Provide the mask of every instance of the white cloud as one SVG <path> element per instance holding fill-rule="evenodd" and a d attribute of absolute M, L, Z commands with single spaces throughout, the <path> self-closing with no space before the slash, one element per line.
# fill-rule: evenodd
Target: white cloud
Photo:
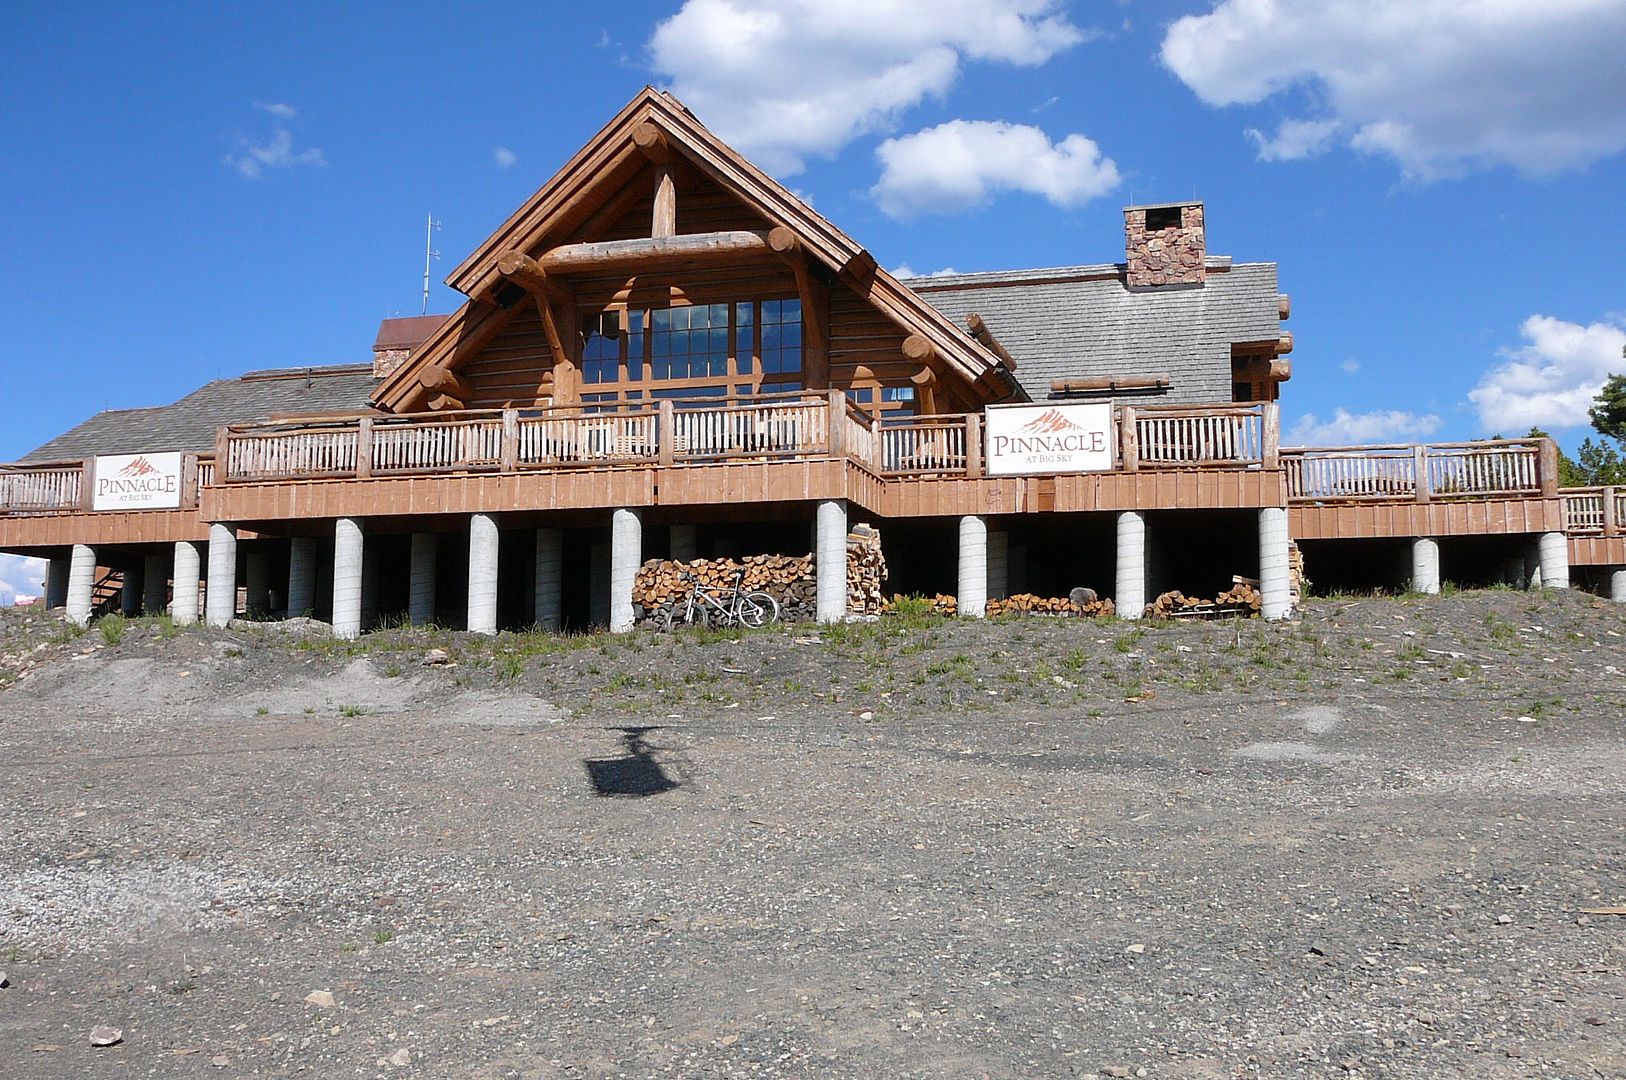
<path fill-rule="evenodd" d="M 46 562 L 42 559 L 0 554 L 0 607 L 10 606 L 18 596 L 40 596 L 43 592 L 43 583 L 46 571 Z"/>
<path fill-rule="evenodd" d="M 1550 428 L 1574 427 L 1588 424 L 1587 410 L 1610 373 L 1626 371 L 1622 351 L 1626 346 L 1626 328 L 1601 322 L 1583 325 L 1537 314 L 1525 320 L 1520 329 L 1527 344 L 1517 349 L 1502 350 L 1503 361 L 1489 369 L 1469 395 L 1485 428 L 1515 436 L 1534 426 Z"/>
<path fill-rule="evenodd" d="M 1096 142 L 1075 133 L 1053 144 L 1039 127 L 1000 122 L 956 120 L 881 143 L 876 152 L 883 171 L 871 193 L 884 212 L 898 219 L 929 213 L 951 213 L 977 206 L 996 193 L 1015 191 L 1040 195 L 1059 207 L 1075 206 L 1112 189 L 1120 180 L 1115 162 L 1102 156 Z"/>
<path fill-rule="evenodd" d="M 861 134 L 889 130 L 902 112 L 931 97 L 941 97 L 955 84 L 964 61 L 1036 66 L 1092 36 L 1069 22 L 1056 0 L 688 0 L 676 14 L 658 24 L 648 43 L 655 69 L 670 78 L 672 91 L 721 137 L 774 174 L 785 176 L 801 171 L 808 156 L 831 156 Z"/>
<path fill-rule="evenodd" d="M 1436 432 L 1441 424 L 1440 416 L 1396 410 L 1387 410 L 1353 414 L 1340 406 L 1325 422 L 1315 413 L 1304 414 L 1292 427 L 1284 440 L 1286 444 L 1298 446 L 1338 446 L 1387 443 L 1425 438 Z"/>
<path fill-rule="evenodd" d="M 959 271 L 952 267 L 943 268 L 923 274 L 918 273 L 907 264 L 901 264 L 890 272 L 893 276 L 900 279 L 921 278 L 934 278 L 954 276 L 958 275 Z"/>
<path fill-rule="evenodd" d="M 253 107 L 281 120 L 290 120 L 297 116 L 297 110 L 291 105 L 284 103 L 271 103 L 256 101 Z"/>
<path fill-rule="evenodd" d="M 499 168 L 508 169 L 515 165 L 518 159 L 517 154 L 508 148 L 500 146 L 493 150 L 493 160 Z"/>
<path fill-rule="evenodd" d="M 1257 145 L 1259 161 L 1299 160 L 1325 153 L 1342 124 L 1336 120 L 1302 120 L 1286 119 L 1279 124 L 1274 135 L 1268 136 L 1256 128 L 1245 129 L 1245 135 Z"/>
<path fill-rule="evenodd" d="M 1211 13 L 1183 17 L 1169 26 L 1161 50 L 1163 62 L 1208 105 L 1252 105 L 1280 95 L 1286 104 L 1302 103 L 1311 116 L 1290 118 L 1271 140 L 1255 134 L 1260 145 L 1309 151 L 1338 134 L 1356 150 L 1393 157 L 1409 178 L 1426 180 L 1481 167 L 1508 165 L 1533 175 L 1582 166 L 1626 148 L 1626 64 L 1621 63 L 1619 43 L 1626 38 L 1626 3 L 1612 0 L 1222 0 Z"/>
<path fill-rule="evenodd" d="M 224 163 L 249 179 L 259 178 L 268 169 L 279 169 L 304 165 L 322 167 L 327 165 L 324 152 L 319 148 L 311 147 L 295 151 L 293 135 L 286 127 L 278 125 L 271 136 L 258 143 L 244 138 L 239 140 L 237 151 L 225 156 Z"/>
<path fill-rule="evenodd" d="M 1361 365 L 1359 361 L 1352 357 L 1344 360 L 1340 365 L 1340 369 L 1347 374 L 1354 375 L 1358 373 L 1361 369 Z"/>

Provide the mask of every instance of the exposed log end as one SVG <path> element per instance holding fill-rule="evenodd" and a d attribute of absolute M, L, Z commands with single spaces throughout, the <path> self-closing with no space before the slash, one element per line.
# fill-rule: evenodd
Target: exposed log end
<path fill-rule="evenodd" d="M 917 333 L 909 335 L 902 344 L 903 355 L 908 359 L 924 363 L 928 361 L 935 356 L 935 349 L 930 340 L 923 335 Z"/>
<path fill-rule="evenodd" d="M 1269 359 L 1261 358 L 1251 360 L 1235 369 L 1235 373 L 1238 378 L 1245 381 L 1261 381 L 1280 382 L 1287 381 L 1291 376 L 1291 360 L 1278 357 Z"/>
<path fill-rule="evenodd" d="M 427 391 L 443 393 L 452 397 L 467 400 L 472 397 L 472 391 L 467 382 L 449 369 L 437 366 L 425 369 L 419 376 L 419 383 Z"/>
<path fill-rule="evenodd" d="M 1283 331 L 1274 351 L 1279 356 L 1286 355 L 1292 352 L 1294 344 L 1293 337 L 1291 331 Z"/>
<path fill-rule="evenodd" d="M 928 387 L 936 384 L 937 380 L 937 375 L 930 367 L 924 367 L 910 378 L 911 383 L 918 387 Z"/>
<path fill-rule="evenodd" d="M 523 252 L 516 250 L 509 250 L 501 254 L 498 261 L 498 269 L 504 276 L 533 275 L 539 277 L 545 277 L 545 273 L 536 261 Z"/>
<path fill-rule="evenodd" d="M 1291 314 L 1291 299 L 1289 295 L 1284 293 L 1278 295 L 1277 301 L 1278 307 L 1278 320 L 1285 321 L 1289 319 Z"/>
<path fill-rule="evenodd" d="M 652 161 L 660 164 L 671 160 L 671 148 L 664 131 L 651 121 L 646 120 L 637 125 L 633 131 L 633 141 L 638 150 Z"/>
<path fill-rule="evenodd" d="M 773 227 L 767 234 L 768 247 L 777 254 L 790 254 L 800 250 L 800 242 L 796 235 L 789 227 L 781 225 Z"/>
<path fill-rule="evenodd" d="M 861 293 L 867 293 L 871 286 L 878 268 L 876 260 L 867 250 L 861 249 L 844 264 L 839 272 L 839 276 Z"/>
<path fill-rule="evenodd" d="M 426 404 L 431 411 L 460 411 L 465 409 L 466 405 L 464 401 L 450 395 L 442 393 L 431 397 Z"/>
<path fill-rule="evenodd" d="M 1005 365 L 1008 370 L 1014 372 L 1018 366 L 1013 356 L 1000 344 L 979 314 L 974 312 L 967 315 L 966 322 L 969 331 L 975 340 L 997 356 Z"/>

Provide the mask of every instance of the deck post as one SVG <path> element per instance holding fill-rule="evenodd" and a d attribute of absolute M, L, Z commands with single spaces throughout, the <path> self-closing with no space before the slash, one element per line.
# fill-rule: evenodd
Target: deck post
<path fill-rule="evenodd" d="M 170 610 L 172 620 L 176 626 L 194 626 L 199 620 L 200 573 L 203 563 L 203 554 L 197 541 L 178 541 L 174 548 L 174 585 Z"/>
<path fill-rule="evenodd" d="M 75 544 L 72 549 L 66 604 L 68 618 L 75 624 L 82 627 L 89 623 L 92 609 L 97 555 L 95 549 L 89 545 Z"/>
<path fill-rule="evenodd" d="M 467 630 L 472 633 L 495 635 L 497 628 L 497 599 L 499 544 L 499 531 L 495 519 L 489 514 L 473 514 L 470 520 L 468 575 Z"/>
<path fill-rule="evenodd" d="M 314 609 L 317 571 L 316 562 L 316 539 L 311 537 L 293 537 L 290 542 L 289 557 L 289 580 L 287 590 L 287 617 L 294 618 L 309 616 Z"/>
<path fill-rule="evenodd" d="M 359 637 L 362 629 L 362 599 L 365 556 L 365 541 L 360 521 L 353 518 L 340 518 L 335 523 L 332 620 L 335 637 L 342 640 L 353 640 Z"/>
<path fill-rule="evenodd" d="M 81 467 L 81 509 L 90 512 L 94 510 L 95 478 L 95 457 L 84 458 Z"/>
<path fill-rule="evenodd" d="M 161 614 L 164 610 L 168 592 L 169 578 L 168 561 L 163 552 L 144 555 L 142 576 L 143 586 L 142 609 L 143 614 L 150 617 Z"/>
<path fill-rule="evenodd" d="M 672 399 L 662 399 L 657 406 L 658 413 L 657 418 L 658 460 L 661 466 L 672 466 L 675 461 L 675 407 Z"/>
<path fill-rule="evenodd" d="M 359 420 L 357 434 L 355 475 L 357 479 L 369 479 L 372 474 L 373 444 L 373 418 L 363 417 Z"/>
<path fill-rule="evenodd" d="M 669 528 L 669 557 L 672 561 L 685 563 L 694 561 L 697 557 L 697 544 L 696 527 L 691 524 L 671 524 Z"/>
<path fill-rule="evenodd" d="M 1141 619 L 1145 607 L 1146 575 L 1145 526 L 1143 514 L 1135 511 L 1122 511 L 1117 517 L 1116 573 L 1114 601 L 1118 617 L 1126 619 Z M 1125 411 L 1133 422 L 1132 409 L 1126 407 Z"/>
<path fill-rule="evenodd" d="M 1565 588 L 1570 588 L 1568 549 L 1568 539 L 1564 532 L 1549 532 L 1541 534 L 1538 544 L 1538 553 L 1541 575 L 1541 586 L 1547 588 Z"/>
<path fill-rule="evenodd" d="M 1615 602 L 1626 603 L 1626 569 L 1617 569 L 1612 572 L 1610 578 L 1610 599 Z"/>
<path fill-rule="evenodd" d="M 975 515 L 964 515 L 959 520 L 959 538 L 957 614 L 963 617 L 980 618 L 985 617 L 988 594 L 988 531 L 986 519 Z"/>
<path fill-rule="evenodd" d="M 268 553 L 262 550 L 252 549 L 245 555 L 246 616 L 251 619 L 263 619 L 270 613 L 270 570 Z"/>
<path fill-rule="evenodd" d="M 515 471 L 518 457 L 518 413 L 516 409 L 507 408 L 502 411 L 502 428 L 499 466 L 500 472 L 509 473 Z"/>
<path fill-rule="evenodd" d="M 848 508 L 846 500 L 824 500 L 817 503 L 815 564 L 816 580 L 816 615 L 818 622 L 826 624 L 843 622 L 847 613 L 847 554 Z M 833 395 L 842 393 L 834 390 Z"/>
<path fill-rule="evenodd" d="M 66 606 L 71 562 L 70 557 L 54 556 L 47 561 L 47 574 L 45 584 L 45 602 L 48 610 L 60 609 Z"/>
<path fill-rule="evenodd" d="M 237 530 L 235 525 L 217 522 L 211 524 L 208 551 L 208 574 L 206 594 L 206 612 L 208 625 L 217 628 L 225 628 L 236 615 Z"/>
<path fill-rule="evenodd" d="M 1120 456 L 1123 470 L 1127 472 L 1136 472 L 1139 468 L 1139 451 L 1137 431 L 1136 412 L 1134 406 L 1120 406 L 1120 423 L 1119 434 Z"/>
<path fill-rule="evenodd" d="M 633 508 L 619 508 L 613 511 L 611 526 L 610 593 L 609 630 L 613 633 L 627 633 L 635 628 L 633 594 L 635 577 L 642 560 L 642 518 L 640 510 Z"/>
<path fill-rule="evenodd" d="M 436 607 L 438 540 L 437 533 L 412 533 L 411 537 L 408 597 L 408 618 L 412 626 L 423 626 L 431 624 L 434 620 Z"/>
<path fill-rule="evenodd" d="M 827 422 L 828 432 L 828 452 L 831 457 L 842 457 L 851 449 L 846 444 L 846 420 L 847 400 L 845 391 L 838 389 L 831 389 L 827 392 L 828 412 Z"/>
<path fill-rule="evenodd" d="M 980 414 L 973 413 L 966 415 L 966 476 L 977 479 L 983 475 L 983 461 L 982 418 Z"/>
<path fill-rule="evenodd" d="M 988 534 L 987 555 L 987 597 L 991 600 L 1002 600 L 1007 598 L 1009 593 L 1009 534 L 1002 530 L 990 530 Z"/>
<path fill-rule="evenodd" d="M 563 575 L 562 532 L 557 528 L 538 528 L 535 537 L 534 594 L 534 622 L 538 628 L 557 632 L 562 626 L 562 579 Z"/>
<path fill-rule="evenodd" d="M 1431 499 L 1431 484 L 1428 463 L 1428 454 L 1426 445 L 1417 444 L 1412 447 L 1413 455 L 1413 480 L 1415 501 L 1419 503 L 1428 503 Z"/>
<path fill-rule="evenodd" d="M 1548 437 L 1541 440 L 1538 457 L 1538 480 L 1542 497 L 1547 498 L 1557 497 L 1558 491 L 1558 448 L 1554 439 Z M 1566 573 L 1566 584 L 1567 588 L 1567 570 Z"/>
<path fill-rule="evenodd" d="M 1604 536 L 1613 536 L 1618 534 L 1622 523 L 1618 520 L 1616 495 L 1620 488 L 1613 486 L 1605 486 L 1602 490 L 1602 510 L 1603 532 Z"/>
<path fill-rule="evenodd" d="M 1262 427 L 1261 468 L 1272 470 L 1280 468 L 1280 407 L 1278 402 L 1263 402 L 1261 418 Z"/>
<path fill-rule="evenodd" d="M 1291 598 L 1289 574 L 1289 533 L 1288 514 L 1285 507 L 1266 507 L 1259 511 L 1261 616 L 1271 621 L 1285 619 L 1291 612 Z"/>
<path fill-rule="evenodd" d="M 1412 569 L 1410 586 L 1413 591 L 1429 595 L 1439 595 L 1441 588 L 1440 555 L 1438 542 L 1431 538 L 1417 537 L 1412 542 Z"/>
<path fill-rule="evenodd" d="M 129 618 L 139 616 L 141 609 L 141 603 L 144 592 L 144 564 L 131 564 L 123 572 L 120 593 L 120 614 L 124 617 Z"/>

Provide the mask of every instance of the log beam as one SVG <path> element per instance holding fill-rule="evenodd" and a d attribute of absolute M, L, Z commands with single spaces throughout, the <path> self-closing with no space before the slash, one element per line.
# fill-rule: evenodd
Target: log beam
<path fill-rule="evenodd" d="M 637 125 L 633 131 L 633 142 L 638 151 L 655 164 L 667 164 L 673 160 L 673 150 L 665 132 L 653 122 L 646 120 Z"/>
<path fill-rule="evenodd" d="M 521 251 L 511 250 L 504 253 L 499 259 L 498 268 L 507 280 L 532 294 L 563 303 L 574 303 L 574 298 L 569 289 L 549 277 L 547 271 L 534 259 Z"/>
<path fill-rule="evenodd" d="M 437 394 L 429 398 L 426 406 L 432 411 L 462 411 L 468 408 L 464 400 L 447 394 Z"/>
<path fill-rule="evenodd" d="M 1234 376 L 1238 381 L 1258 382 L 1262 381 L 1281 382 L 1289 380 L 1291 376 L 1291 360 L 1280 357 L 1269 358 L 1259 357 L 1233 367 Z"/>
<path fill-rule="evenodd" d="M 676 235 L 677 206 L 675 185 L 671 167 L 665 164 L 657 166 L 655 173 L 654 198 L 650 236 L 654 238 L 667 238 Z"/>
<path fill-rule="evenodd" d="M 1001 360 L 1009 371 L 1016 370 L 1017 365 L 1014 359 L 995 337 L 979 314 L 973 312 L 967 315 L 966 323 L 972 337 Z"/>
<path fill-rule="evenodd" d="M 839 269 L 838 277 L 861 296 L 867 297 L 872 287 L 878 266 L 873 256 L 865 249 L 861 249 Z"/>
<path fill-rule="evenodd" d="M 933 364 L 937 359 L 937 352 L 935 347 L 929 339 L 922 334 L 914 333 L 905 338 L 902 344 L 902 353 L 907 359 L 923 364 Z"/>
<path fill-rule="evenodd" d="M 464 400 L 470 400 L 473 396 L 472 390 L 468 383 L 454 372 L 442 367 L 432 367 L 419 374 L 419 383 L 425 390 L 446 395 Z"/>
<path fill-rule="evenodd" d="M 566 350 L 552 303 L 545 297 L 537 295 L 535 301 L 554 363 L 553 395 L 555 404 L 573 404 L 576 399 L 575 365 L 571 354 Z"/>
<path fill-rule="evenodd" d="M 783 225 L 772 228 L 767 234 L 767 246 L 793 271 L 803 316 L 803 360 L 804 382 L 809 389 L 826 389 L 829 385 L 829 289 L 824 279 L 814 274 L 799 239 L 791 229 Z"/>
<path fill-rule="evenodd" d="M 498 267 L 511 266 L 516 272 L 502 271 L 521 284 L 531 281 L 547 282 L 556 274 L 625 270 L 639 272 L 663 267 L 727 262 L 745 256 L 770 254 L 766 232 L 737 230 L 628 240 L 578 243 L 555 247 L 533 261 L 520 252 L 510 251 L 502 256 Z"/>
<path fill-rule="evenodd" d="M 1130 374 L 1071 378 L 1052 380 L 1051 387 L 1052 393 L 1074 393 L 1104 391 L 1161 390 L 1170 388 L 1171 380 L 1167 374 L 1136 375 Z"/>

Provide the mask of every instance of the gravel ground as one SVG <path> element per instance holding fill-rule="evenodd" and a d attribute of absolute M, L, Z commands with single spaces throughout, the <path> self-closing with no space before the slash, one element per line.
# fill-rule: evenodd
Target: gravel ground
<path fill-rule="evenodd" d="M 159 621 L 112 622 L 77 636 L 43 612 L 0 612 L 0 971 L 0 1076 L 911 1077 L 1626 1076 L 1626 917 L 1583 912 L 1626 902 L 1626 609 L 1576 594 L 1486 592 L 1438 598 L 1314 600 L 1294 622 L 1156 625 L 1014 618 L 977 625 L 910 615 L 837 628 L 781 627 L 746 636 L 498 637 L 392 630 L 341 645 L 306 627 L 177 632 Z M 119 1029 L 115 1046 L 91 1046 L 98 1026 Z"/>

